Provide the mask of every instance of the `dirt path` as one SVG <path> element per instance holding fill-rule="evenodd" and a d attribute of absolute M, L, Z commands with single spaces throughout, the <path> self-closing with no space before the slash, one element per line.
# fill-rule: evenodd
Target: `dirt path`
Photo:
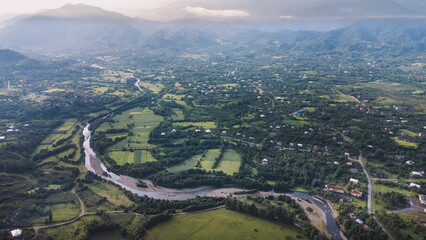
<path fill-rule="evenodd" d="M 75 192 L 75 188 L 73 188 L 72 191 L 72 193 L 76 196 L 80 203 L 81 212 L 80 212 L 79 216 L 83 216 L 85 213 L 85 209 L 83 201 L 81 199 L 77 193 Z"/>

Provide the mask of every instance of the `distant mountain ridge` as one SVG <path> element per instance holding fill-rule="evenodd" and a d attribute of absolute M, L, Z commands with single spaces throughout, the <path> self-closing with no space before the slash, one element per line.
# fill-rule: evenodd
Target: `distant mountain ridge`
<path fill-rule="evenodd" d="M 0 64 L 13 64 L 22 60 L 27 59 L 27 57 L 26 56 L 15 51 L 14 51 L 7 49 L 0 49 Z"/>
<path fill-rule="evenodd" d="M 45 52 L 72 53 L 86 53 L 100 51 L 109 51 L 148 48 L 156 49 L 161 48 L 201 48 L 219 45 L 223 40 L 237 43 L 241 41 L 261 42 L 263 40 L 280 43 L 282 47 L 290 49 L 302 48 L 331 50 L 336 49 L 366 49 L 367 43 L 372 43 L 376 45 L 400 47 L 411 49 L 424 50 L 426 42 L 425 20 L 396 19 L 371 19 L 353 23 L 349 22 L 337 29 L 319 32 L 315 31 L 283 31 L 288 26 L 302 24 L 308 24 L 312 22 L 305 22 L 290 21 L 281 19 L 263 22 L 253 22 L 241 20 L 217 21 L 196 18 L 175 20 L 170 22 L 157 22 L 136 18 L 127 17 L 121 14 L 82 4 L 72 5 L 68 4 L 58 9 L 44 11 L 40 13 L 26 18 L 12 25 L 0 30 L 0 48 L 9 48 Z M 323 25 L 332 25 L 334 22 L 324 22 Z M 377 4 L 381 0 L 374 0 Z M 318 24 L 314 20 L 312 24 Z M 394 6 L 392 2 L 389 6 Z"/>

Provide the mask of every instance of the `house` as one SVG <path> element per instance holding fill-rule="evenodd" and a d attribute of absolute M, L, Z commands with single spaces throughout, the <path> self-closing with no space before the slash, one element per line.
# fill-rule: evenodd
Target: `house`
<path fill-rule="evenodd" d="M 409 184 L 409 188 L 414 187 L 419 188 L 417 189 L 422 189 L 420 185 L 419 184 L 411 183 Z"/>
<path fill-rule="evenodd" d="M 346 191 L 342 188 L 329 185 L 325 185 L 325 190 L 328 191 L 332 191 L 340 193 L 344 193 Z"/>
<path fill-rule="evenodd" d="M 303 144 L 298 143 L 297 146 L 299 147 L 303 147 Z"/>
<path fill-rule="evenodd" d="M 262 162 L 263 167 L 264 166 L 268 165 L 268 159 L 263 159 Z"/>
<path fill-rule="evenodd" d="M 294 147 L 294 143 L 290 143 L 290 145 L 289 143 L 290 147 Z"/>
<path fill-rule="evenodd" d="M 354 196 L 358 197 L 362 197 L 362 192 L 355 190 L 351 190 L 351 195 Z"/>
<path fill-rule="evenodd" d="M 0 140 L 5 140 L 5 136 L 0 136 Z"/>
<path fill-rule="evenodd" d="M 363 226 L 364 231 L 365 230 L 371 230 L 371 227 L 365 224 Z"/>
<path fill-rule="evenodd" d="M 411 171 L 411 173 L 410 174 L 414 177 L 423 177 L 424 175 L 424 171 L 419 172 L 415 171 Z"/>
<path fill-rule="evenodd" d="M 356 214 L 355 213 L 351 213 L 349 214 L 350 218 L 356 219 Z"/>
<path fill-rule="evenodd" d="M 167 133 L 163 132 L 162 131 L 161 136 L 165 136 L 166 134 Z"/>
<path fill-rule="evenodd" d="M 222 134 L 227 134 L 227 132 L 228 131 L 224 130 L 223 129 Z"/>
<path fill-rule="evenodd" d="M 206 129 L 205 132 L 207 133 L 211 133 L 213 131 L 209 129 Z"/>
<path fill-rule="evenodd" d="M 13 238 L 17 238 L 21 236 L 22 234 L 22 230 L 18 229 L 16 229 L 11 231 L 10 232 L 10 233 Z"/>
<path fill-rule="evenodd" d="M 426 205 L 426 195 L 419 195 L 419 199 L 421 204 Z"/>
<path fill-rule="evenodd" d="M 350 153 L 346 152 L 345 151 L 344 156 L 349 158 L 350 157 Z"/>
<path fill-rule="evenodd" d="M 172 133 L 176 133 L 178 131 L 176 129 L 172 129 L 171 131 Z"/>
<path fill-rule="evenodd" d="M 359 180 L 351 178 L 350 177 L 350 182 L 353 183 L 358 184 L 359 182 Z"/>
<path fill-rule="evenodd" d="M 358 173 L 358 169 L 350 169 L 350 172 L 354 174 L 357 174 Z"/>
<path fill-rule="evenodd" d="M 412 166 L 416 163 L 415 162 L 410 160 L 411 161 L 406 161 L 406 164 L 410 166 Z"/>
<path fill-rule="evenodd" d="M 359 224 L 363 225 L 364 223 L 362 220 L 358 219 L 356 219 L 355 222 L 357 222 Z"/>
<path fill-rule="evenodd" d="M 334 161 L 334 165 L 339 165 L 339 162 L 338 161 Z"/>
<path fill-rule="evenodd" d="M 349 166 L 352 166 L 353 165 L 352 162 L 347 162 L 345 163 Z"/>

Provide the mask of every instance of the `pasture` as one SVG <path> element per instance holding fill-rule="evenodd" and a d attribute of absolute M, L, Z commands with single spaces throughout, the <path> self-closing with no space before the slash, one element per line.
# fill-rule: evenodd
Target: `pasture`
<path fill-rule="evenodd" d="M 123 193 L 123 191 L 116 186 L 112 184 L 106 183 L 107 182 L 94 181 L 94 182 L 88 185 L 88 186 L 93 192 L 101 197 L 105 197 L 107 201 L 108 201 L 118 206 L 119 205 L 130 206 L 134 204 L 133 202 L 126 197 Z"/>
<path fill-rule="evenodd" d="M 418 144 L 413 142 L 409 142 L 401 140 L 394 139 L 394 140 L 398 145 L 408 148 L 412 148 L 416 149 L 418 148 Z"/>
<path fill-rule="evenodd" d="M 113 122 L 106 122 L 101 124 L 97 131 L 106 131 L 110 129 L 126 129 L 131 126 L 130 130 L 132 134 L 109 148 L 108 155 L 118 163 L 116 164 L 122 165 L 126 163 L 141 163 L 153 161 L 156 161 L 147 149 L 151 148 L 154 146 L 148 143 L 149 135 L 152 130 L 159 125 L 159 124 L 163 119 L 162 117 L 154 114 L 153 111 L 146 108 L 133 108 L 113 117 Z M 120 133 L 118 134 L 108 134 L 107 136 L 113 139 L 120 137 L 126 136 L 126 134 Z M 134 149 L 134 151 L 130 151 L 130 149 Z"/>
<path fill-rule="evenodd" d="M 151 83 L 147 82 L 140 82 L 139 85 L 144 88 L 148 89 L 154 93 L 154 94 L 158 94 L 164 87 L 164 85 L 158 83 L 156 84 Z"/>
<path fill-rule="evenodd" d="M 175 122 L 174 125 L 179 126 L 185 127 L 189 126 L 193 126 L 202 128 L 207 129 L 211 129 L 216 128 L 216 126 L 215 122 L 214 122 L 208 121 L 210 122 Z"/>
<path fill-rule="evenodd" d="M 258 218 L 245 214 L 224 209 L 221 209 L 212 211 L 195 214 L 189 214 L 177 216 L 166 222 L 158 225 L 146 233 L 145 239 L 149 240 L 156 239 L 173 239 L 177 240 L 182 239 L 231 239 L 235 240 L 242 239 L 266 239 L 270 240 L 279 239 L 286 239 L 286 237 L 293 239 L 306 239 L 303 235 L 302 231 L 293 226 L 268 220 Z"/>
<path fill-rule="evenodd" d="M 77 193 L 83 202 L 87 211 L 106 210 L 110 210 L 114 209 L 114 205 L 110 202 L 108 201 L 106 197 L 102 197 L 97 194 L 89 188 L 78 191 Z"/>
<path fill-rule="evenodd" d="M 77 201 L 73 203 L 72 202 L 66 203 L 60 203 L 46 206 L 45 209 L 50 209 L 52 212 L 52 221 L 57 222 L 59 222 L 69 220 L 79 215 L 80 211 L 80 207 L 78 203 L 78 201 Z M 45 219 L 49 217 L 47 215 L 43 216 L 39 215 L 39 216 L 35 218 L 32 222 L 37 225 L 44 225 L 45 223 Z"/>
<path fill-rule="evenodd" d="M 241 164 L 241 156 L 234 150 L 230 149 L 226 149 L 218 166 L 215 170 L 218 171 L 222 171 L 227 174 L 230 175 L 239 171 L 239 168 Z"/>

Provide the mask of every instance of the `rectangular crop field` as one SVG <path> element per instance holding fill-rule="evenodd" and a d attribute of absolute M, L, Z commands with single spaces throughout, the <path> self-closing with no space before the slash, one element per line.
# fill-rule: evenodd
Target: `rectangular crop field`
<path fill-rule="evenodd" d="M 235 150 L 231 149 L 226 149 L 223 155 L 218 167 L 214 170 L 218 171 L 222 171 L 227 174 L 231 175 L 234 173 L 239 171 L 239 168 L 241 164 L 241 157 Z"/>
<path fill-rule="evenodd" d="M 211 122 L 212 121 L 208 122 L 178 122 L 174 123 L 174 125 L 186 127 L 187 126 L 192 126 L 190 125 L 197 127 L 201 127 L 205 129 L 211 129 L 216 128 L 216 126 L 215 122 Z"/>

